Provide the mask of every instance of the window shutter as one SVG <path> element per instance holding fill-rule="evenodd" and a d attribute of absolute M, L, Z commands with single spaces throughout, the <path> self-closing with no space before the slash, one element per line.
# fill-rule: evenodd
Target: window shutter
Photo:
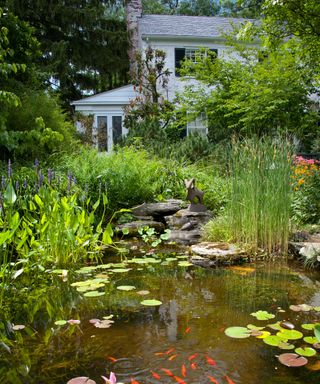
<path fill-rule="evenodd" d="M 175 48 L 175 76 L 181 76 L 179 72 L 180 67 L 181 69 L 181 64 L 185 56 L 185 48 Z"/>

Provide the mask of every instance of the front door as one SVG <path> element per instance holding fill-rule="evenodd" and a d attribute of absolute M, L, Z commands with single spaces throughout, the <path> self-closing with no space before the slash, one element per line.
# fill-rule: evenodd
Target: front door
<path fill-rule="evenodd" d="M 108 151 L 109 146 L 108 145 L 108 121 L 107 116 L 97 116 L 97 138 L 98 150 L 101 151 Z"/>

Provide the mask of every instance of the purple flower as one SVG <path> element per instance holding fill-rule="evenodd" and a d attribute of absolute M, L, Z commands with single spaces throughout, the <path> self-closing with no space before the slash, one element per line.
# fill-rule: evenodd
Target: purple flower
<path fill-rule="evenodd" d="M 17 192 L 19 188 L 19 182 L 18 179 L 15 183 L 15 188 Z"/>
<path fill-rule="evenodd" d="M 1 192 L 0 193 L 0 212 L 3 208 L 3 196 Z"/>
<path fill-rule="evenodd" d="M 12 166 L 10 158 L 8 161 L 8 178 L 11 179 L 12 177 Z"/>
<path fill-rule="evenodd" d="M 39 170 L 38 177 L 38 186 L 41 187 L 43 183 L 44 177 L 41 171 L 42 170 Z"/>
<path fill-rule="evenodd" d="M 26 189 L 27 187 L 27 179 L 24 179 L 23 184 L 23 188 Z"/>
<path fill-rule="evenodd" d="M 39 168 L 39 160 L 36 158 L 34 162 L 35 167 L 38 168 Z"/>
<path fill-rule="evenodd" d="M 4 175 L 2 175 L 1 178 L 1 188 L 4 189 L 5 189 L 6 185 L 6 180 Z"/>

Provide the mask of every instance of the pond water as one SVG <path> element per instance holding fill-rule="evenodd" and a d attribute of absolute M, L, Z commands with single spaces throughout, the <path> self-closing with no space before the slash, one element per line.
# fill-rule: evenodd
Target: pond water
<path fill-rule="evenodd" d="M 96 269 L 53 273 L 48 271 L 30 281 L 23 281 L 23 274 L 18 278 L 20 286 L 14 295 L 4 299 L 5 306 L 1 316 L 0 330 L 2 337 L 0 344 L 0 383 L 42 383 L 63 384 L 73 377 L 87 376 L 99 383 L 103 382 L 101 375 L 107 376 L 112 370 L 120 383 L 171 383 L 202 384 L 206 383 L 247 384 L 256 383 L 271 384 L 312 384 L 319 383 L 320 371 L 314 370 L 319 364 L 319 352 L 302 368 L 289 368 L 279 363 L 275 356 L 287 351 L 265 344 L 262 339 L 251 337 L 243 339 L 229 338 L 224 332 L 226 328 L 233 326 L 245 327 L 249 324 L 263 326 L 283 320 L 289 320 L 306 336 L 313 336 L 313 331 L 301 329 L 301 324 L 320 321 L 320 313 L 315 310 L 296 312 L 289 309 L 289 305 L 306 303 L 315 306 L 320 306 L 320 274 L 288 266 L 286 261 L 257 263 L 208 270 L 192 266 L 184 266 L 185 256 L 174 260 L 177 255 L 154 256 L 148 261 L 141 261 L 142 256 L 133 264 L 129 259 L 122 265 L 104 265 Z M 100 279 L 93 288 L 104 294 L 97 297 L 86 297 L 85 293 L 90 291 L 74 283 L 96 278 Z M 259 310 L 265 310 L 275 315 L 274 319 L 261 321 L 249 314 Z M 109 329 L 96 327 L 89 319 L 110 319 L 113 314 Z M 144 306 L 139 303 L 147 299 L 156 299 L 163 303 L 159 306 Z M 56 320 L 80 320 L 80 324 L 55 325 Z M 122 291 L 116 288 L 123 285 L 136 287 L 130 291 Z M 302 340 L 292 340 L 295 346 L 309 345 Z M 25 325 L 24 329 L 12 331 L 11 325 Z"/>

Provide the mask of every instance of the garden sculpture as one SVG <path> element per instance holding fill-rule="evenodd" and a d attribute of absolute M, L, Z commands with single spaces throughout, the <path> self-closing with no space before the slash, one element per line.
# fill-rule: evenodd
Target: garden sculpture
<path fill-rule="evenodd" d="M 185 185 L 187 190 L 187 200 L 189 200 L 191 204 L 189 206 L 189 211 L 196 212 L 203 212 L 207 210 L 203 203 L 203 200 L 204 192 L 197 188 L 196 189 L 195 182 L 195 178 L 193 178 L 190 180 L 185 179 L 184 182 Z"/>

